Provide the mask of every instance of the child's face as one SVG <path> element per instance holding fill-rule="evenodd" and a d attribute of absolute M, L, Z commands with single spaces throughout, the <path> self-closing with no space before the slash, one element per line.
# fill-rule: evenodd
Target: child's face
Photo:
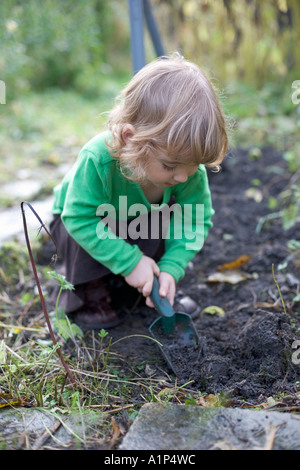
<path fill-rule="evenodd" d="M 153 154 L 149 159 L 145 168 L 146 175 L 148 182 L 156 186 L 163 187 L 169 187 L 179 183 L 183 183 L 187 181 L 188 177 L 195 173 L 199 165 L 192 162 L 186 162 L 180 163 L 171 159 L 168 155 L 161 152 L 158 154 Z M 122 136 L 125 145 L 131 145 L 130 139 L 134 135 L 135 131 L 134 126 L 127 124 L 123 127 Z"/>
<path fill-rule="evenodd" d="M 147 178 L 149 182 L 156 186 L 165 187 L 174 186 L 175 184 L 182 183 L 186 182 L 189 177 L 197 171 L 199 165 L 192 163 L 180 163 L 171 160 L 171 158 L 167 156 L 160 155 L 158 156 L 153 156 L 149 161 L 145 169 Z"/>

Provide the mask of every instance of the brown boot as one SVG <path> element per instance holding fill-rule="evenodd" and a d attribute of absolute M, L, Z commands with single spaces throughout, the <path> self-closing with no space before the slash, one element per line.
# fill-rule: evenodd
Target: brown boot
<path fill-rule="evenodd" d="M 85 301 L 84 305 L 77 310 L 71 313 L 73 321 L 79 325 L 84 330 L 94 330 L 110 328 L 114 327 L 121 323 L 126 318 L 126 310 L 119 307 L 116 308 L 111 297 L 111 292 L 105 280 L 99 279 L 100 280 L 93 281 L 86 284 L 85 288 L 84 301 Z"/>
<path fill-rule="evenodd" d="M 97 330 L 111 328 L 116 326 L 120 324 L 124 320 L 126 316 L 126 312 L 121 310 L 117 311 L 111 308 L 107 302 L 101 300 L 97 302 L 93 301 L 88 302 L 80 309 L 72 313 L 72 317 L 74 322 L 84 330 Z"/>

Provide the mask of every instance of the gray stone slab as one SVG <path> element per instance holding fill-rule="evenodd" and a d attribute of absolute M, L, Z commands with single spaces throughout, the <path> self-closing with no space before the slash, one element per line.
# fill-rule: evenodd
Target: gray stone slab
<path fill-rule="evenodd" d="M 179 405 L 151 403 L 143 406 L 119 448 L 123 450 L 214 450 L 218 449 L 225 450 L 254 450 L 258 449 L 281 450 L 300 450 L 300 416 L 286 413 L 267 411 L 260 411 L 236 408 L 207 408 L 188 405 Z"/>
<path fill-rule="evenodd" d="M 106 414 L 101 412 L 79 413 L 75 413 L 64 415 L 59 412 L 53 413 L 35 408 L 5 408 L 0 411 L 0 449 L 6 449 L 27 448 L 33 450 L 43 449 L 45 445 L 54 448 L 60 449 L 79 448 L 77 449 L 86 448 L 89 440 L 101 449 L 104 439 L 102 430 L 105 425 L 107 420 L 110 421 Z"/>

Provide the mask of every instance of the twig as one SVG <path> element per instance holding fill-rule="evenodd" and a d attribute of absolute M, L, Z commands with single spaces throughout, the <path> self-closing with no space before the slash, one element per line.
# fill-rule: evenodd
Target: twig
<path fill-rule="evenodd" d="M 25 359 L 24 359 L 20 356 L 7 345 L 4 342 L 3 345 L 4 343 L 4 348 L 12 355 L 18 358 L 21 362 L 26 363 Z"/>
<path fill-rule="evenodd" d="M 23 209 L 24 204 L 27 204 L 37 218 L 41 224 L 40 231 L 43 227 L 53 242 L 56 248 L 56 244 L 53 238 L 36 212 L 33 208 L 29 202 L 23 201 L 21 204 L 22 216 L 23 220 L 24 232 L 28 251 L 33 271 L 39 294 L 45 318 L 52 341 L 54 346 L 58 344 L 55 338 L 46 307 L 45 302 L 39 280 L 35 264 L 32 253 L 31 248 L 30 242 L 28 234 L 25 212 L 24 207 Z M 62 364 L 66 371 L 68 376 L 74 385 L 76 383 L 74 378 L 70 370 L 63 357 L 59 346 L 57 352 Z"/>
<path fill-rule="evenodd" d="M 105 413 L 113 414 L 114 413 L 118 413 L 127 409 L 135 407 L 134 406 L 134 404 L 127 404 L 129 405 L 122 406 L 118 406 L 117 408 L 110 410 L 105 410 Z"/>
<path fill-rule="evenodd" d="M 37 450 L 45 444 L 45 443 L 49 438 L 50 437 L 54 436 L 53 435 L 59 428 L 62 424 L 58 419 L 48 430 L 46 427 L 46 429 L 42 434 L 35 442 L 32 447 L 32 450 Z"/>
<path fill-rule="evenodd" d="M 265 445 L 262 450 L 273 450 L 275 441 L 276 435 L 278 428 L 284 424 L 286 423 L 281 423 L 275 426 L 271 425 L 269 428 L 269 431 L 266 437 L 266 440 Z"/>

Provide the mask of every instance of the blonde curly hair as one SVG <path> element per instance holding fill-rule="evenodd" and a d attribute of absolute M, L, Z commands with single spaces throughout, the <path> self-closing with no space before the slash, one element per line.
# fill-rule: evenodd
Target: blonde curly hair
<path fill-rule="evenodd" d="M 115 106 L 108 115 L 107 126 L 111 133 L 111 138 L 108 143 L 112 157 L 119 159 L 121 170 L 127 178 L 140 182 L 146 179 L 146 168 L 150 158 L 162 151 L 176 161 L 180 163 L 190 163 L 201 164 L 218 169 L 226 154 L 228 143 L 225 119 L 215 91 L 213 86 L 206 76 L 197 65 L 187 60 L 181 54 L 176 53 L 155 60 L 144 67 L 133 77 L 117 98 Z M 126 124 L 132 125 L 135 131 L 130 140 L 130 145 L 126 145 L 122 137 L 122 130 Z"/>

